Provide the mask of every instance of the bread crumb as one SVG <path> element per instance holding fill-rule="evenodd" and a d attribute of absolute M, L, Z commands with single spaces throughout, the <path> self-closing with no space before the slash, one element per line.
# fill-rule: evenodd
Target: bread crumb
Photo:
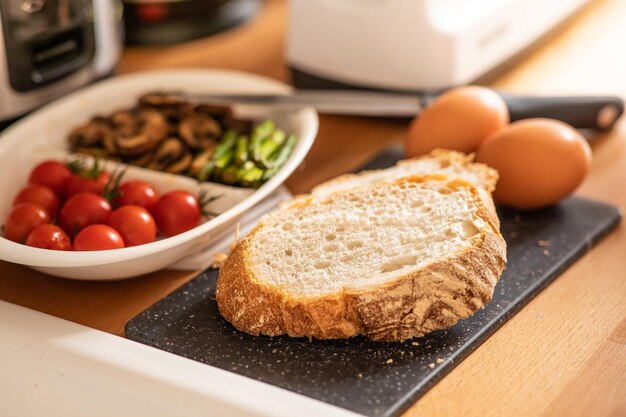
<path fill-rule="evenodd" d="M 363 376 L 363 374 L 362 373 L 358 373 L 357 376 L 358 378 L 362 378 Z"/>
<path fill-rule="evenodd" d="M 414 340 L 411 344 L 413 345 L 411 346 L 419 346 L 419 343 L 415 341 Z"/>
<path fill-rule="evenodd" d="M 435 367 L 435 364 L 434 363 L 431 363 L 427 366 L 432 369 L 436 368 Z"/>
<path fill-rule="evenodd" d="M 549 250 L 546 249 L 544 250 L 543 251 L 544 256 L 549 256 L 550 254 Z"/>
<path fill-rule="evenodd" d="M 441 364 L 445 361 L 441 358 L 437 358 L 436 361 L 437 364 Z"/>
<path fill-rule="evenodd" d="M 550 241 L 546 240 L 540 240 L 536 243 L 538 243 L 538 246 L 543 247 L 547 247 L 551 245 Z"/>
<path fill-rule="evenodd" d="M 387 364 L 391 364 L 393 363 L 393 359 L 391 358 L 389 358 L 386 362 Z"/>
<path fill-rule="evenodd" d="M 225 253 L 219 252 L 217 252 L 213 254 L 213 261 L 210 266 L 211 268 L 216 269 L 220 269 L 223 265 L 228 255 Z"/>

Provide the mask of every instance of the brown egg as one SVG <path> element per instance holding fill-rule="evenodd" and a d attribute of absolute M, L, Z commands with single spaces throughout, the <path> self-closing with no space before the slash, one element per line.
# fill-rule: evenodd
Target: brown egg
<path fill-rule="evenodd" d="M 513 123 L 507 128 L 489 137 L 478 150 L 476 159 L 498 170 L 500 178 L 494 193 L 494 199 L 502 204 L 522 209 L 532 209 L 552 205 L 573 192 L 583 180 L 589 169 L 591 162 L 591 149 L 580 133 L 567 124 L 552 119 L 528 119 Z"/>
<path fill-rule="evenodd" d="M 482 141 L 495 132 L 506 126 L 509 120 L 508 108 L 502 98 L 492 90 L 483 87 L 473 86 L 455 88 L 443 94 L 434 100 L 418 117 L 413 120 L 409 129 L 406 151 L 407 157 L 412 157 L 425 154 L 436 148 L 442 148 L 460 151 L 467 153 L 474 152 Z"/>

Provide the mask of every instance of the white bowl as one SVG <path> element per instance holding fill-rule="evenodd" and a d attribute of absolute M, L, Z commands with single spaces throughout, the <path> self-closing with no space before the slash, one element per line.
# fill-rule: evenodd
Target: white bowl
<path fill-rule="evenodd" d="M 0 137 L 0 222 L 4 221 L 10 211 L 13 198 L 26 184 L 29 173 L 36 164 L 47 158 L 62 158 L 67 155 L 67 136 L 71 129 L 98 114 L 108 114 L 121 108 L 134 106 L 138 97 L 145 92 L 163 90 L 202 94 L 235 92 L 258 93 L 289 93 L 290 87 L 275 81 L 241 72 L 196 69 L 198 70 L 170 70 L 138 73 L 112 78 L 77 91 L 44 107 L 8 128 Z M 234 106 L 237 116 L 259 119 L 270 116 L 282 129 L 298 134 L 298 142 L 289 159 L 278 173 L 256 191 L 207 183 L 202 186 L 225 196 L 213 203 L 209 208 L 222 214 L 184 233 L 147 244 L 123 249 L 88 252 L 69 252 L 39 249 L 16 243 L 0 236 L 0 259 L 29 266 L 37 270 L 60 277 L 88 280 L 109 280 L 133 277 L 163 268 L 208 245 L 234 224 L 243 213 L 278 188 L 301 163 L 312 145 L 318 130 L 318 114 L 310 108 L 284 112 L 272 112 L 266 108 L 247 106 Z M 125 178 L 143 178 L 153 182 L 160 193 L 175 188 L 198 189 L 199 184 L 188 178 L 131 167 Z"/>

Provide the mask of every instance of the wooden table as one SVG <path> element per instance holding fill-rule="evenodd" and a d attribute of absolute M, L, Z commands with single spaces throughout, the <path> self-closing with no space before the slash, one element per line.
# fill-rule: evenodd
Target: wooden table
<path fill-rule="evenodd" d="M 626 416 L 626 230 L 621 226 L 568 270 L 407 411 L 406 416 L 486 415 L 565 416 Z M 559 32 L 517 66 L 492 83 L 493 87 L 533 94 L 614 94 L 626 97 L 626 0 L 598 0 L 582 10 Z M 0 262 L 0 298 L 107 332 L 122 335 L 126 321 L 192 277 L 191 273 L 163 271 L 136 279 L 119 282 L 78 282 L 48 277 L 21 266 Z M 289 78 L 282 57 L 286 11 L 283 0 L 268 0 L 258 17 L 243 27 L 211 38 L 173 47 L 127 50 L 119 67 L 121 73 L 157 68 L 185 67 L 230 68 L 253 72 L 282 80 Z M 357 166 L 386 146 L 404 140 L 406 126 L 402 123 L 347 117 L 322 116 L 318 139 L 306 161 L 287 183 L 294 193 L 307 192 L 313 185 Z M 591 174 L 580 189 L 579 194 L 626 207 L 626 122 L 625 118 L 614 131 L 592 138 L 594 158 Z"/>

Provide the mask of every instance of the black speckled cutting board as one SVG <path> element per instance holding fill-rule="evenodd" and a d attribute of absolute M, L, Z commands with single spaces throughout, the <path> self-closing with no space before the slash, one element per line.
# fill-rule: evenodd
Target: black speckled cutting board
<path fill-rule="evenodd" d="M 468 355 L 569 266 L 619 223 L 621 215 L 616 207 L 589 200 L 573 197 L 554 207 L 540 211 L 523 213 L 505 209 L 499 210 L 503 234 L 508 244 L 508 265 L 496 287 L 493 299 L 484 309 L 449 329 L 435 332 L 425 337 L 399 344 L 370 342 L 362 337 L 347 340 L 323 341 L 282 337 L 253 337 L 236 330 L 219 316 L 214 298 L 217 271 L 208 270 L 163 299 L 129 322 L 126 327 L 127 336 L 133 340 L 305 395 L 368 416 L 398 416 Z M 401 156 L 397 150 L 389 150 L 363 167 L 370 169 L 390 166 Z"/>

